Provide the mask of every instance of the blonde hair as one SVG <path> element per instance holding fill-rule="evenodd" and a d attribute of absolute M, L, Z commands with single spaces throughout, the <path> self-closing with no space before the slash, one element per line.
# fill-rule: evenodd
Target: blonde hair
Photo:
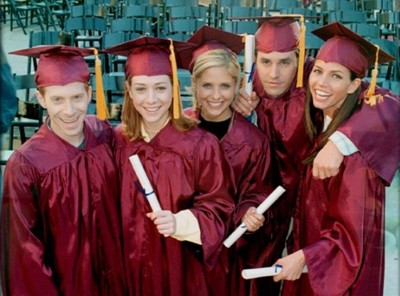
<path fill-rule="evenodd" d="M 123 134 L 131 140 L 141 139 L 144 137 L 141 133 L 141 124 L 142 118 L 140 114 L 135 107 L 132 99 L 129 94 L 128 87 L 131 83 L 131 77 L 126 79 L 125 87 L 124 100 L 122 108 L 121 118 L 122 124 Z M 197 123 L 197 121 L 193 119 L 188 117 L 181 113 L 179 119 L 173 119 L 173 105 L 171 100 L 171 104 L 169 108 L 169 114 L 172 122 L 174 126 L 177 130 L 182 132 L 187 131 L 194 127 Z M 170 76 L 170 83 L 172 81 Z"/>
<path fill-rule="evenodd" d="M 222 67 L 226 68 L 230 76 L 235 79 L 236 91 L 237 92 L 240 86 L 240 82 L 241 68 L 239 63 L 235 54 L 228 50 L 222 49 L 215 49 L 206 52 L 200 55 L 195 61 L 192 73 L 192 85 L 191 90 L 193 94 L 193 108 L 195 109 L 199 107 L 199 104 L 196 97 L 195 86 L 196 81 L 198 80 L 205 70 L 215 67 Z"/>

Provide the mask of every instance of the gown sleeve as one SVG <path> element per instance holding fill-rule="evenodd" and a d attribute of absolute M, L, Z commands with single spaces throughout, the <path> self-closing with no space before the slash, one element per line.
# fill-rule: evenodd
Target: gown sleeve
<path fill-rule="evenodd" d="M 317 295 L 327 295 L 325 291 L 329 291 L 329 295 L 343 295 L 352 288 L 355 282 L 365 275 L 367 269 L 376 268 L 373 274 L 377 274 L 383 265 L 381 261 L 379 251 L 382 234 L 380 227 L 383 227 L 382 221 L 383 187 L 381 180 L 362 158 L 358 152 L 345 160 L 345 170 L 330 181 L 327 189 L 328 195 L 328 200 L 326 204 L 326 210 L 322 218 L 321 230 L 319 240 L 303 249 L 305 255 L 308 274 L 313 291 Z M 375 255 L 371 256 L 370 249 L 371 244 L 376 244 Z M 369 291 L 364 291 L 363 295 L 367 295 Z"/>
<path fill-rule="evenodd" d="M 39 193 L 40 188 L 34 184 L 39 184 L 39 178 L 38 173 L 18 152 L 14 152 L 7 164 L 5 172 L 3 200 L 1 219 L 1 274 L 4 295 L 58 295 L 54 277 L 51 267 L 47 266 L 45 262 L 45 232 L 39 207 L 40 202 L 37 198 Z"/>
<path fill-rule="evenodd" d="M 338 129 L 352 141 L 369 164 L 389 185 L 392 181 L 400 160 L 400 125 L 399 121 L 400 115 L 400 104 L 399 97 L 388 91 L 380 88 L 376 93 L 382 93 L 384 102 L 378 103 L 374 106 L 370 106 L 363 101 L 360 109 L 352 114 L 349 120 L 342 124 Z"/>

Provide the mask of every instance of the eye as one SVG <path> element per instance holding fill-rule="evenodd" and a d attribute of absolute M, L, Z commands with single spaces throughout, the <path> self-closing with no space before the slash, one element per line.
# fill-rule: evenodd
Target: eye
<path fill-rule="evenodd" d="M 263 65 L 269 65 L 270 63 L 270 61 L 265 59 L 262 59 L 261 62 Z"/>
<path fill-rule="evenodd" d="M 79 95 L 74 96 L 71 98 L 75 101 L 81 101 L 83 99 L 83 95 L 81 94 Z"/>
<path fill-rule="evenodd" d="M 61 103 L 62 101 L 62 97 L 52 97 L 51 100 L 55 103 Z"/>
<path fill-rule="evenodd" d="M 282 62 L 281 60 L 281 65 L 286 66 L 287 66 L 291 64 L 291 61 L 289 60 L 283 60 Z"/>
<path fill-rule="evenodd" d="M 313 74 L 317 74 L 318 75 L 322 73 L 322 71 L 318 69 L 313 69 L 312 72 Z"/>
<path fill-rule="evenodd" d="M 332 76 L 333 78 L 338 80 L 342 80 L 344 78 L 342 76 L 337 74 L 333 74 Z"/>
<path fill-rule="evenodd" d="M 229 84 L 223 84 L 222 83 L 221 88 L 227 90 L 225 89 L 230 89 L 231 87 L 231 85 Z"/>
<path fill-rule="evenodd" d="M 202 87 L 206 89 L 210 89 L 211 88 L 211 84 L 209 83 L 206 83 L 202 84 Z"/>
<path fill-rule="evenodd" d="M 143 87 L 136 87 L 134 90 L 135 92 L 140 93 L 144 93 L 146 89 Z"/>
<path fill-rule="evenodd" d="M 157 92 L 164 92 L 166 89 L 166 87 L 164 86 L 158 86 L 156 89 Z"/>

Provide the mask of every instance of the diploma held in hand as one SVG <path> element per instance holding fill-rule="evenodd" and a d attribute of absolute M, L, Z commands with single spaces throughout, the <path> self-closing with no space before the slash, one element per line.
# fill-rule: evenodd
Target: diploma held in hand
<path fill-rule="evenodd" d="M 257 207 L 256 212 L 259 214 L 263 214 L 285 191 L 284 187 L 279 186 Z M 247 226 L 243 223 L 241 223 L 241 224 L 223 243 L 227 248 L 231 247 L 247 230 Z"/>
<path fill-rule="evenodd" d="M 278 264 L 270 267 L 259 268 L 245 269 L 242 270 L 242 277 L 245 279 L 252 279 L 262 277 L 274 276 L 279 274 L 283 267 L 281 267 L 283 266 Z M 307 268 L 306 265 L 303 269 L 302 273 L 307 273 Z"/>
<path fill-rule="evenodd" d="M 250 279 L 262 277 L 273 276 L 277 275 L 282 270 L 282 266 L 278 265 L 276 265 L 274 266 L 261 268 L 243 269 L 242 272 L 242 277 L 245 279 Z"/>
<path fill-rule="evenodd" d="M 245 35 L 245 43 L 244 64 L 245 80 L 245 84 L 244 86 L 245 90 L 249 96 L 251 96 L 253 87 L 253 80 L 254 62 L 255 40 L 255 36 L 253 35 Z"/>
<path fill-rule="evenodd" d="M 145 192 L 144 192 L 147 199 L 153 212 L 157 211 L 161 211 L 161 207 L 150 182 L 139 158 L 137 154 L 130 156 L 129 159 L 141 185 Z"/>

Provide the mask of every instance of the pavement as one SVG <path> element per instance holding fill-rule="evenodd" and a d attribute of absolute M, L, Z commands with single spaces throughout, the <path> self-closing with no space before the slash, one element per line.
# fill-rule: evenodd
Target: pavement
<path fill-rule="evenodd" d="M 385 248 L 385 279 L 384 296 L 396 296 L 400 295 L 400 271 L 399 253 L 400 245 L 400 169 L 398 169 L 393 182 L 386 190 L 386 203 L 385 216 L 386 222 L 385 237 L 386 241 Z M 29 34 L 25 35 L 20 28 L 15 28 L 11 33 L 9 23 L 6 24 L 1 24 L 1 41 L 6 53 L 14 50 L 28 48 Z M 7 57 L 12 69 L 15 74 L 27 74 L 27 58 L 25 57 L 13 55 L 8 55 Z M 40 31 L 40 27 L 37 25 L 31 25 L 27 31 Z"/>

